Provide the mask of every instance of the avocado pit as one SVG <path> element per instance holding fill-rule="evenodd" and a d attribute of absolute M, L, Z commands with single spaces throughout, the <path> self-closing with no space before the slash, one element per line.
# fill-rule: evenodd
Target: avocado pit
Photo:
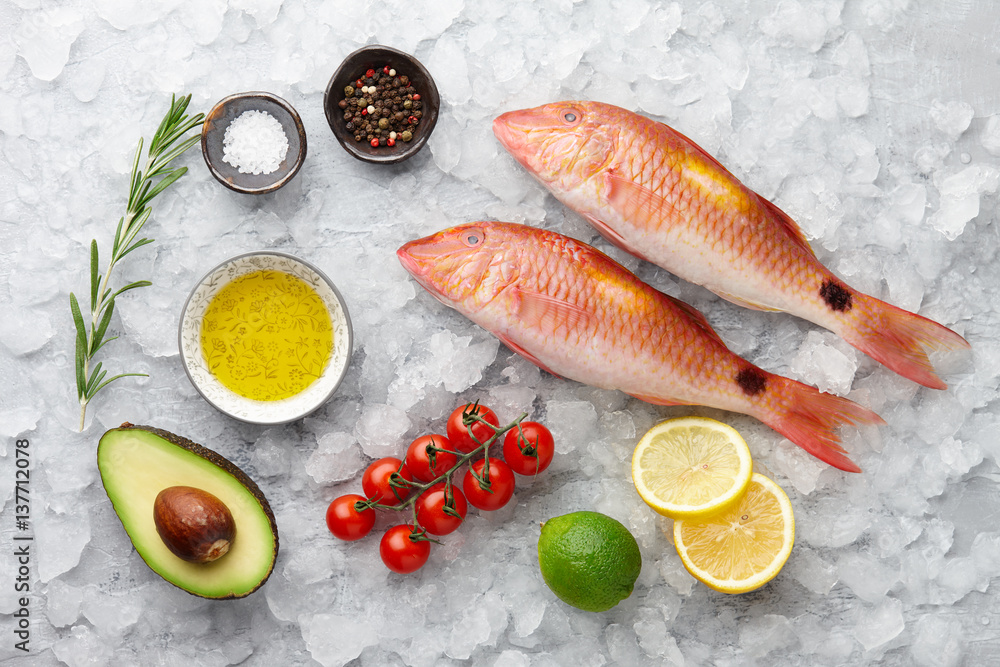
<path fill-rule="evenodd" d="M 188 562 L 197 563 L 210 563 L 220 558 L 228 552 L 236 536 L 236 525 L 229 508 L 216 496 L 206 491 L 188 486 L 171 486 L 160 491 L 153 504 L 153 518 L 156 530 L 166 546 L 176 556 Z"/>

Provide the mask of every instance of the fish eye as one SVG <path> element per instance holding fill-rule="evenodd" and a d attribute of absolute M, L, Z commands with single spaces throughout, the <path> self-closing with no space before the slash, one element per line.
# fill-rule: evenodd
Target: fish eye
<path fill-rule="evenodd" d="M 577 118 L 577 114 L 572 111 L 566 111 L 563 115 L 563 119 L 568 123 L 572 123 L 576 122 Z"/>
<path fill-rule="evenodd" d="M 482 231 L 478 229 L 471 229 L 463 237 L 464 244 L 469 247 L 474 247 L 480 245 L 484 237 L 484 235 Z"/>

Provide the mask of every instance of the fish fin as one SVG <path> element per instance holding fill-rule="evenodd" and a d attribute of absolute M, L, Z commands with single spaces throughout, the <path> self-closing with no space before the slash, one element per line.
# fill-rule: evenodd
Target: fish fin
<path fill-rule="evenodd" d="M 518 315 L 521 320 L 532 327 L 541 327 L 543 331 L 548 331 L 565 326 L 571 328 L 575 328 L 590 319 L 591 315 L 583 308 L 559 298 L 541 293 L 518 289 L 519 303 Z"/>
<path fill-rule="evenodd" d="M 591 316 L 586 310 L 577 305 L 549 295 L 516 288 L 519 299 L 518 317 L 528 327 L 549 331 L 563 327 L 572 329 L 584 323 Z M 528 351 L 505 336 L 497 335 L 507 346 L 539 367 L 553 375 L 560 377 Z"/>
<path fill-rule="evenodd" d="M 518 344 L 514 343 L 511 339 L 506 336 L 500 334 L 496 334 L 499 339 L 508 347 L 513 351 L 523 357 L 543 370 L 557 377 L 561 377 L 560 375 L 554 372 L 548 367 Z"/>
<path fill-rule="evenodd" d="M 780 223 L 787 233 L 789 238 L 806 251 L 811 256 L 816 256 L 804 234 L 798 224 L 775 204 L 762 196 L 756 195 L 758 199 L 772 215 L 774 219 Z"/>
<path fill-rule="evenodd" d="M 770 201 L 763 197 L 754 193 L 767 210 L 777 219 L 788 232 L 791 238 L 810 253 L 814 254 L 810 245 L 797 223 L 778 207 Z M 729 176 L 735 181 L 740 182 L 734 175 L 714 157 L 685 135 L 665 124 L 664 125 L 669 131 L 683 140 L 693 152 Z"/>
<path fill-rule="evenodd" d="M 724 342 L 708 321 L 705 315 L 692 306 L 674 297 L 664 294 L 671 302 L 685 313 L 711 338 L 725 346 Z"/>
<path fill-rule="evenodd" d="M 628 246 L 624 238 L 615 230 L 608 225 L 603 221 L 589 214 L 583 213 L 583 217 L 608 241 L 620 249 L 624 251 L 637 256 L 641 259 L 647 259 L 637 253 Z"/>
<path fill-rule="evenodd" d="M 723 291 L 713 289 L 712 291 L 719 296 L 728 301 L 739 306 L 758 311 L 776 312 L 780 312 L 781 309 L 768 306 L 739 297 Z"/>
<path fill-rule="evenodd" d="M 681 139 L 691 151 L 698 155 L 714 166 L 726 173 L 731 175 L 731 172 L 725 167 L 713 156 L 684 134 L 664 123 L 659 123 L 671 133 Z"/>
<path fill-rule="evenodd" d="M 779 414 L 763 415 L 760 420 L 817 458 L 839 469 L 849 472 L 860 472 L 860 468 L 848 458 L 835 429 L 843 425 L 870 424 L 880 425 L 885 423 L 881 417 L 866 408 L 843 397 L 821 392 L 815 388 L 796 381 L 778 376 L 769 376 L 770 385 L 783 395 Z"/>
<path fill-rule="evenodd" d="M 971 346 L 962 336 L 934 321 L 863 294 L 854 293 L 853 308 L 862 308 L 862 325 L 843 331 L 842 335 L 846 341 L 895 372 L 926 387 L 945 390 L 948 386 L 938 377 L 927 355 L 928 351 L 953 352 L 968 350 Z"/>
<path fill-rule="evenodd" d="M 612 170 L 608 170 L 605 175 L 608 182 L 608 203 L 620 213 L 625 220 L 658 219 L 670 219 L 671 208 L 663 198 L 651 190 L 617 174 Z M 624 248 L 630 252 L 637 254 L 632 249 Z"/>
<path fill-rule="evenodd" d="M 663 406 L 668 406 L 691 405 L 690 403 L 679 402 L 654 396 L 631 393 L 628 395 L 640 400 L 651 404 Z"/>

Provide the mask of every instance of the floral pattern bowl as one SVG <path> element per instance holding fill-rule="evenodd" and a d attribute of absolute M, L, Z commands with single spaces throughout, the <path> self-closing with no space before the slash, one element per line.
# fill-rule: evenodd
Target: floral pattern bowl
<path fill-rule="evenodd" d="M 344 299 L 330 279 L 314 266 L 294 256 L 274 251 L 259 251 L 236 256 L 215 267 L 199 281 L 184 306 L 179 327 L 179 349 L 184 368 L 194 387 L 209 403 L 222 412 L 243 422 L 268 425 L 291 422 L 310 414 L 329 400 L 344 378 L 351 358 L 353 345 L 353 329 Z M 333 335 L 333 344 L 329 359 L 316 380 L 299 393 L 280 400 L 255 400 L 243 396 L 226 387 L 210 369 L 201 345 L 201 332 L 206 313 L 214 297 L 233 281 L 249 274 L 267 270 L 278 271 L 298 278 L 314 290 L 328 312 Z"/>

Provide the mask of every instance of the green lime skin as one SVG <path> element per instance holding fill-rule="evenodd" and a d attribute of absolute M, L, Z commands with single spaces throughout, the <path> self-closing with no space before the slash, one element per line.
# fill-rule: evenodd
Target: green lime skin
<path fill-rule="evenodd" d="M 538 544 L 539 563 L 543 579 L 556 596 L 568 604 L 584 611 L 601 612 L 608 610 L 630 596 L 641 569 L 641 554 L 636 540 L 624 525 L 611 517 L 597 512 L 581 511 L 552 518 L 543 524 Z"/>

